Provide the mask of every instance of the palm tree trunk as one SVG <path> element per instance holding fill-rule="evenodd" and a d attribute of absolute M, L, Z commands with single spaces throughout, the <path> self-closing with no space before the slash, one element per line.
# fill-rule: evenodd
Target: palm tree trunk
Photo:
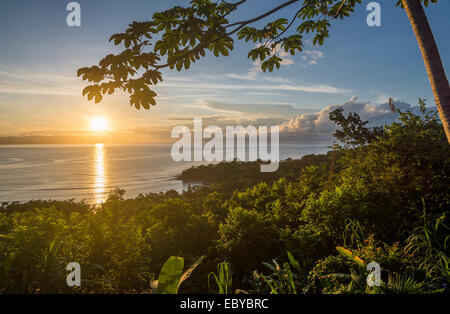
<path fill-rule="evenodd" d="M 407 14 L 413 29 L 421 51 L 438 110 L 447 138 L 450 144 L 450 88 L 435 40 L 420 0 L 402 0 L 403 5 Z"/>

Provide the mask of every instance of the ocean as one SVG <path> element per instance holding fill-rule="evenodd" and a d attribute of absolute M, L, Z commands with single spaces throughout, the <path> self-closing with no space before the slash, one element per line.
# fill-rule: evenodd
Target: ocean
<path fill-rule="evenodd" d="M 170 190 L 183 191 L 188 186 L 175 178 L 181 171 L 194 165 L 207 164 L 206 162 L 174 162 L 171 157 L 171 144 L 150 144 L 112 145 L 96 144 L 94 145 L 8 145 L 0 146 L 0 202 L 24 201 L 40 199 L 66 200 L 70 199 L 83 200 L 90 203 L 99 203 L 105 201 L 109 192 L 117 187 L 126 190 L 125 198 L 130 198 L 150 192 L 164 192 Z M 297 159 L 304 155 L 324 153 L 329 150 L 327 145 L 309 144 L 280 144 L 280 160 L 290 158 Z"/>

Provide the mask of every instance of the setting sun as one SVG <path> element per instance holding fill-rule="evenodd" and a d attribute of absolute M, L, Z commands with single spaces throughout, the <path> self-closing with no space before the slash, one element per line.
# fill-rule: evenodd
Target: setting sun
<path fill-rule="evenodd" d="M 108 120 L 103 117 L 93 117 L 90 122 L 90 129 L 93 131 L 104 131 L 108 129 Z"/>

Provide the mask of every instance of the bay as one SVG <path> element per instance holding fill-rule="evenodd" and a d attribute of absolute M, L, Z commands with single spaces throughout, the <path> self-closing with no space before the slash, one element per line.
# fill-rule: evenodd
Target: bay
<path fill-rule="evenodd" d="M 135 197 L 142 193 L 157 192 L 164 192 L 170 190 L 181 191 L 187 189 L 187 185 L 175 178 L 181 171 L 194 165 L 207 164 L 206 162 L 174 162 L 171 157 L 171 144 L 150 144 L 112 145 L 97 144 L 93 145 L 8 145 L 0 146 L 0 202 L 23 201 L 42 199 L 67 200 L 68 199 L 85 200 L 90 203 L 99 203 L 105 200 L 109 192 L 117 187 L 125 189 L 127 198 Z M 314 154 L 325 153 L 328 149 L 326 144 L 280 144 L 280 160 L 291 158 L 295 159 L 307 154 Z"/>

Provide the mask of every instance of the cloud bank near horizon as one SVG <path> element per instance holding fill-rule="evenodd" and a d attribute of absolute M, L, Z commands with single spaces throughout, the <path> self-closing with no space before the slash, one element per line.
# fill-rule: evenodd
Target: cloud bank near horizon
<path fill-rule="evenodd" d="M 281 124 L 280 125 L 280 136 L 281 140 L 298 141 L 304 141 L 317 140 L 330 141 L 336 128 L 335 124 L 329 119 L 329 113 L 342 106 L 345 115 L 354 112 L 358 113 L 363 121 L 369 121 L 368 126 L 380 126 L 392 123 L 398 118 L 398 114 L 391 111 L 388 103 L 384 103 L 376 105 L 368 101 L 358 101 L 357 97 L 352 97 L 350 100 L 342 104 L 330 105 L 318 112 L 302 114 L 296 116 Z M 403 111 L 408 110 L 418 115 L 420 111 L 418 106 L 414 106 L 402 101 L 395 101 L 395 107 Z"/>

